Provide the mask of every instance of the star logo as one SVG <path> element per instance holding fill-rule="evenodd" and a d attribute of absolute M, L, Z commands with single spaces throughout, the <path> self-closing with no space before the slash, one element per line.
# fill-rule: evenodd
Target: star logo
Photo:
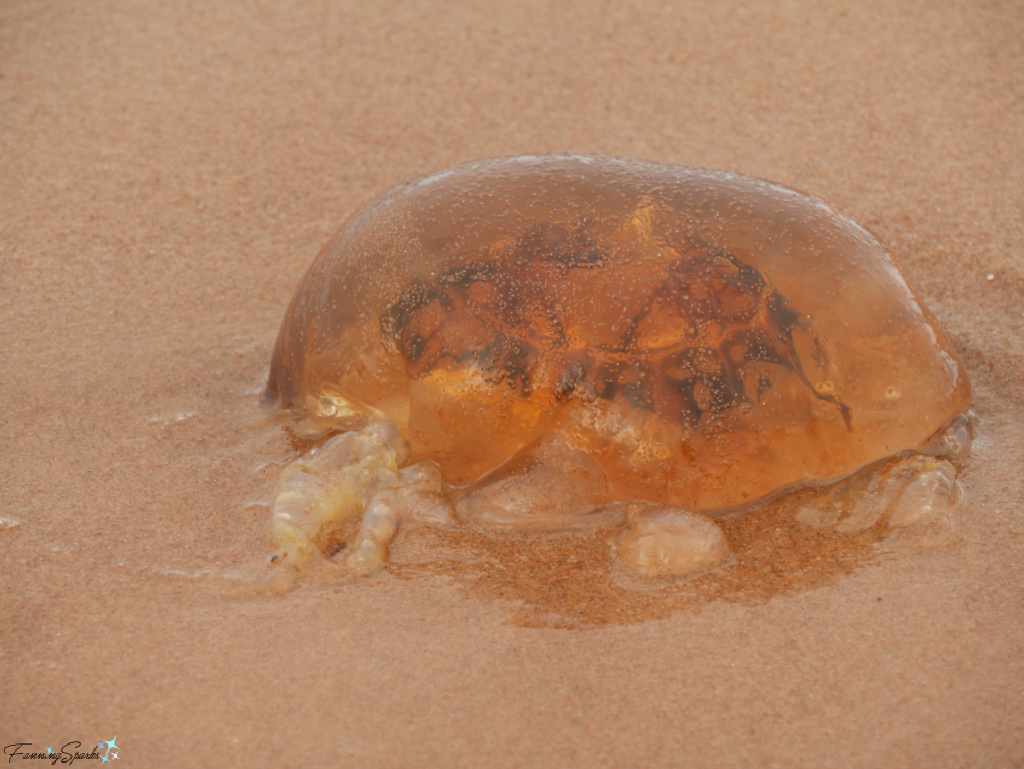
<path fill-rule="evenodd" d="M 116 743 L 116 736 L 108 740 L 100 740 L 96 747 L 97 752 L 104 752 L 99 756 L 104 764 L 119 758 L 118 752 L 120 748 Z"/>

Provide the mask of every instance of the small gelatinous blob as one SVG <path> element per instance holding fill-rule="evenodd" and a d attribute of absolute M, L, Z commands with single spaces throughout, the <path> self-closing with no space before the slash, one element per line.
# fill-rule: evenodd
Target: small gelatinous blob
<path fill-rule="evenodd" d="M 729 552 L 723 531 L 706 517 L 668 506 L 660 506 L 641 510 L 616 543 L 616 549 L 625 564 L 634 571 L 645 576 L 664 576 L 681 575 L 701 571 L 716 565 L 725 559 Z"/>
<path fill-rule="evenodd" d="M 362 528 L 344 558 L 354 571 L 366 573 L 382 563 L 401 519 L 457 520 L 484 529 L 589 531 L 620 526 L 614 545 L 626 566 L 645 574 L 683 574 L 723 560 L 728 548 L 710 517 L 742 509 L 781 491 L 832 482 L 893 456 L 882 471 L 854 476 L 843 492 L 803 509 L 801 520 L 851 531 L 878 525 L 898 532 L 941 528 L 959 498 L 952 464 L 916 454 L 954 455 L 968 448 L 970 385 L 951 346 L 874 237 L 823 203 L 769 183 L 734 175 L 611 158 L 565 156 L 501 159 L 464 166 L 394 189 L 353 216 L 312 265 L 288 309 L 273 356 L 267 394 L 283 405 L 303 407 L 316 430 L 350 430 L 286 470 L 279 485 L 271 530 L 286 562 L 300 564 L 315 552 L 316 533 L 333 522 L 362 517 Z M 622 504 L 638 500 L 645 503 L 628 514 Z"/>

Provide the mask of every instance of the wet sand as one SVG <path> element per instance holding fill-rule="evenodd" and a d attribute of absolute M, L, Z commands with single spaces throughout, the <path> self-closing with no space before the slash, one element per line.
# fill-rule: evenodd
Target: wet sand
<path fill-rule="evenodd" d="M 125 766 L 622 766 L 1007 767 L 1024 765 L 1024 218 L 1024 11 L 1015 3 L 864 4 L 839 10 L 802 2 L 698 4 L 440 4 L 257 6 L 232 1 L 216 4 L 17 2 L 0 7 L 0 376 L 6 400 L 0 424 L 0 518 L 18 523 L 1 528 L 0 741 L 40 748 L 116 737 Z M 885 556 L 860 543 L 808 545 L 835 558 L 828 569 L 801 560 L 797 541 L 774 582 L 749 578 L 741 586 L 658 591 L 596 590 L 600 543 L 545 542 L 523 553 L 522 544 L 409 531 L 399 546 L 402 564 L 356 585 L 301 588 L 284 596 L 236 597 L 201 576 L 261 575 L 270 551 L 263 500 L 279 459 L 294 450 L 285 431 L 253 422 L 277 327 L 302 272 L 347 214 L 397 181 L 488 156 L 558 151 L 602 153 L 739 171 L 824 197 L 873 231 L 887 245 L 960 352 L 974 383 L 981 438 L 961 471 L 967 494 L 954 545 L 933 551 Z"/>

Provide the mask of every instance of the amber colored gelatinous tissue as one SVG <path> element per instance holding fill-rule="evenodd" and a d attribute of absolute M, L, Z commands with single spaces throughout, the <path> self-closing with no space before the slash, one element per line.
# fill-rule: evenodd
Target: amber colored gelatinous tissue
<path fill-rule="evenodd" d="M 787 488 L 839 479 L 880 459 L 916 450 L 970 406 L 970 384 L 946 337 L 900 275 L 886 251 L 867 231 L 820 201 L 763 181 L 732 174 L 603 157 L 561 156 L 499 159 L 462 166 L 394 189 L 353 215 L 309 268 L 288 310 L 273 355 L 267 392 L 284 405 L 299 405 L 328 428 L 363 412 L 398 427 L 413 463 L 436 461 L 448 486 L 476 488 L 545 445 L 584 473 L 602 475 L 592 506 L 634 500 L 706 513 L 733 510 Z"/>

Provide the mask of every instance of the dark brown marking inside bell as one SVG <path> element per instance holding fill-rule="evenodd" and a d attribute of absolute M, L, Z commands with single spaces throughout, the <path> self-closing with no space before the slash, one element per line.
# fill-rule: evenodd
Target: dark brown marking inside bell
<path fill-rule="evenodd" d="M 747 367 L 752 363 L 770 364 L 795 373 L 816 398 L 836 404 L 850 428 L 849 410 L 837 397 L 816 392 L 803 371 L 793 342 L 793 330 L 807 327 L 799 313 L 769 282 L 764 274 L 728 252 L 694 239 L 674 252 L 679 256 L 667 264 L 667 275 L 653 291 L 641 311 L 624 323 L 624 329 L 612 343 L 571 345 L 551 284 L 575 271 L 599 269 L 613 255 L 591 235 L 586 221 L 575 227 L 556 222 L 536 226 L 511 243 L 458 256 L 431 282 L 420 277 L 409 284 L 383 314 L 380 327 L 401 353 L 410 377 L 422 377 L 437 368 L 476 363 L 487 379 L 502 383 L 528 397 L 534 386 L 543 349 L 557 361 L 559 373 L 554 388 L 554 400 L 625 398 L 630 404 L 692 428 L 707 414 L 719 414 L 746 402 L 756 404 L 771 385 L 771 377 Z M 814 338 L 816 361 L 824 354 Z"/>

